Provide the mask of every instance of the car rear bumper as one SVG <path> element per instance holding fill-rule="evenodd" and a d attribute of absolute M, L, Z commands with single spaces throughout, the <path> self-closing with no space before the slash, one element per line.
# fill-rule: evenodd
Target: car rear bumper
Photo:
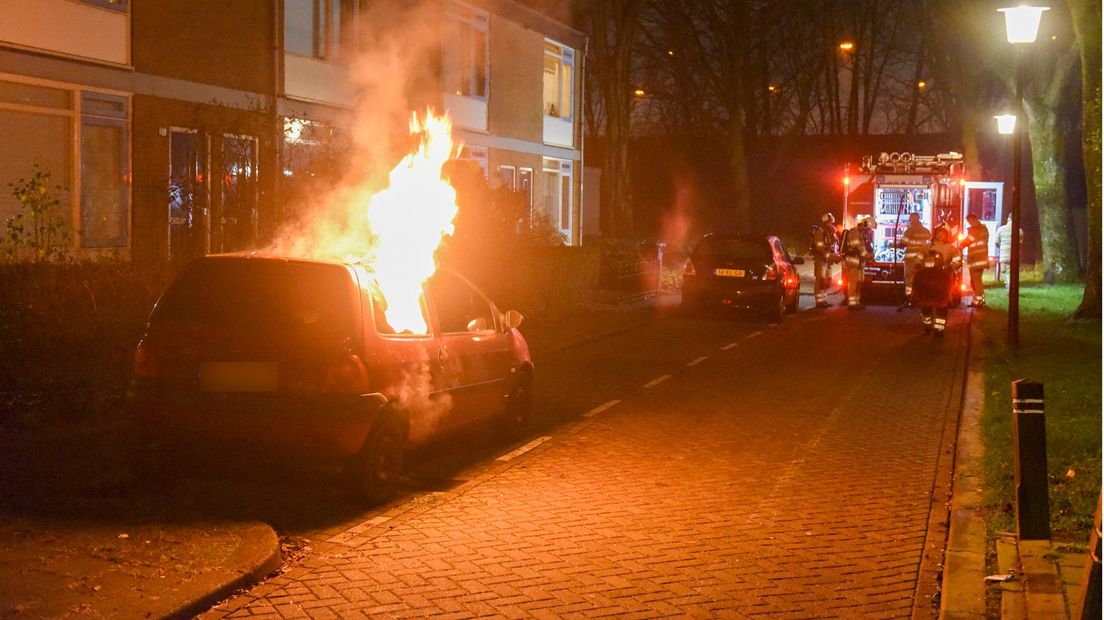
<path fill-rule="evenodd" d="M 782 294 L 782 287 L 775 282 L 745 281 L 727 283 L 715 282 L 695 282 L 684 284 L 683 296 L 685 300 L 700 306 L 709 306 L 743 308 L 761 308 L 777 304 L 779 295 Z"/>
<path fill-rule="evenodd" d="M 358 395 L 210 394 L 162 386 L 135 379 L 127 392 L 127 409 L 138 429 L 155 441 L 159 438 L 183 445 L 210 443 L 229 443 L 247 450 L 280 451 L 321 459 L 341 459 L 357 453 L 388 399 L 378 393 Z"/>

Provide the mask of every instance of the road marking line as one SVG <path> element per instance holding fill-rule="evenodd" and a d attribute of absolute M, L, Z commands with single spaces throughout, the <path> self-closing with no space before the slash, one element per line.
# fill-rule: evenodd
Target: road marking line
<path fill-rule="evenodd" d="M 583 417 L 591 417 L 601 413 L 622 402 L 618 399 L 614 399 L 596 407 L 590 410 L 583 414 Z"/>
<path fill-rule="evenodd" d="M 501 461 L 503 462 L 511 460 L 526 453 L 552 438 L 549 436 L 541 436 L 511 452 L 497 458 L 496 461 Z"/>
<path fill-rule="evenodd" d="M 750 338 L 755 337 L 761 334 L 763 332 L 761 331 L 756 331 L 746 336 L 746 338 Z"/>
<path fill-rule="evenodd" d="M 730 350 L 736 347 L 739 343 L 739 341 L 738 341 L 727 344 L 721 347 L 721 350 L 725 351 Z"/>
<path fill-rule="evenodd" d="M 691 361 L 686 364 L 687 367 L 692 367 L 697 365 L 709 359 L 708 356 L 701 356 Z"/>
<path fill-rule="evenodd" d="M 648 389 L 654 387 L 671 378 L 671 375 L 663 375 L 643 385 L 643 389 Z"/>

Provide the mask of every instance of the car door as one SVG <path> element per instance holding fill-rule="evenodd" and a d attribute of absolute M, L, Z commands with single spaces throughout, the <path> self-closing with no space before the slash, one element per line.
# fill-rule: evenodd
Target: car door
<path fill-rule="evenodd" d="M 771 238 L 772 251 L 780 278 L 785 289 L 786 303 L 789 304 L 797 296 L 800 282 L 800 278 L 788 252 L 781 240 L 777 238 Z"/>
<path fill-rule="evenodd" d="M 499 368 L 508 346 L 500 330 L 493 305 L 467 281 L 450 271 L 439 271 L 427 284 L 428 296 L 439 333 L 440 347 L 437 353 L 437 364 L 442 371 L 453 405 L 453 424 L 460 425 L 472 422 L 498 413 L 503 405 L 502 397 L 506 373 Z"/>

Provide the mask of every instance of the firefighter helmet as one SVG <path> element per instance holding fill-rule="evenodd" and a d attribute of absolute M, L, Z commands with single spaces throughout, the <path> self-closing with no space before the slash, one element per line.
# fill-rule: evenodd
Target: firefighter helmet
<path fill-rule="evenodd" d="M 824 212 L 821 217 L 821 223 L 834 223 L 835 221 L 834 215 L 830 212 Z"/>

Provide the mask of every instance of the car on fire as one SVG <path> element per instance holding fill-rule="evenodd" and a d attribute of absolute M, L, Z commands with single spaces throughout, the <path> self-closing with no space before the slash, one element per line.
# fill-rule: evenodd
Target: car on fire
<path fill-rule="evenodd" d="M 682 295 L 682 307 L 690 312 L 714 308 L 729 308 L 753 310 L 773 322 L 781 321 L 785 313 L 797 311 L 800 279 L 794 266 L 804 263 L 802 257 L 791 257 L 780 239 L 774 236 L 764 237 L 739 234 L 709 233 L 702 238 L 691 253 L 684 268 Z"/>
<path fill-rule="evenodd" d="M 188 264 L 157 301 L 138 346 L 127 402 L 152 459 L 156 445 L 205 446 L 209 443 L 245 447 L 341 466 L 356 490 L 373 503 L 389 498 L 400 475 L 405 451 L 463 427 L 492 420 L 516 436 L 530 417 L 533 367 L 525 339 L 517 329 L 523 317 L 515 311 L 502 312 L 467 280 L 452 271 L 440 270 L 425 284 L 420 302 L 427 333 L 396 333 L 385 316 L 386 303 L 375 282 L 370 265 L 236 254 L 205 256 Z"/>

